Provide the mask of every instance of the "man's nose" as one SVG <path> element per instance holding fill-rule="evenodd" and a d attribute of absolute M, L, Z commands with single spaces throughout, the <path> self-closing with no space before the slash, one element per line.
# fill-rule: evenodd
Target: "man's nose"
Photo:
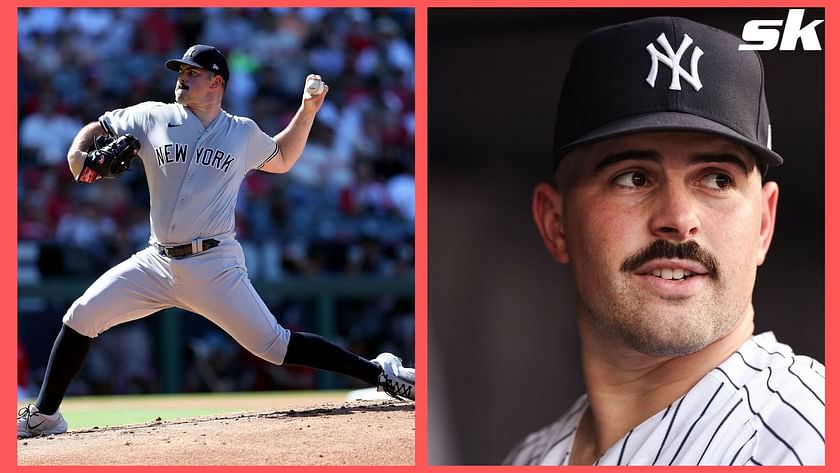
<path fill-rule="evenodd" d="M 650 231 L 656 236 L 663 239 L 678 242 L 686 241 L 695 237 L 700 232 L 700 221 L 697 209 L 697 203 L 690 189 L 681 183 L 669 183 L 660 189 L 656 204 L 653 207 L 650 219 Z"/>

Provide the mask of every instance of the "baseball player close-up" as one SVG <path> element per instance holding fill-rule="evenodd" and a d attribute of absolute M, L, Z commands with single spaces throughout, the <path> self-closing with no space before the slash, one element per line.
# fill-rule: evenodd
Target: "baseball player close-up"
<path fill-rule="evenodd" d="M 532 188 L 531 213 L 542 244 L 556 264 L 568 265 L 576 303 L 569 310 L 577 324 L 584 393 L 513 445 L 502 463 L 512 465 L 819 465 L 825 464 L 825 366 L 813 357 L 800 355 L 784 343 L 786 334 L 755 330 L 760 313 L 754 309 L 753 296 L 758 270 L 770 256 L 781 186 L 772 180 L 773 170 L 795 156 L 781 155 L 773 146 L 773 132 L 765 88 L 772 84 L 756 51 L 738 47 L 745 41 L 729 32 L 680 16 L 651 16 L 592 30 L 576 43 L 559 95 L 551 152 L 553 178 Z M 570 378 L 546 359 L 528 373 L 544 377 Z"/>
<path fill-rule="evenodd" d="M 556 182 L 538 184 L 533 197 L 533 216 L 548 252 L 557 262 L 570 264 L 578 294 L 578 318 L 586 393 L 558 421 L 524 439 L 505 459 L 509 464 L 684 465 L 812 465 L 825 463 L 824 366 L 812 358 L 796 355 L 770 332 L 755 335 L 751 294 L 757 267 L 763 263 L 772 241 L 779 190 L 777 183 L 762 178 L 768 168 L 784 162 L 771 148 L 771 125 L 763 91 L 764 80 L 760 58 L 755 52 L 739 51 L 739 37 L 680 17 L 656 17 L 597 30 L 579 42 L 561 93 L 555 143 Z"/>
<path fill-rule="evenodd" d="M 414 399 L 414 369 L 403 367 L 399 357 L 386 352 L 369 361 L 313 333 L 291 331 L 280 325 L 250 283 L 241 244 L 234 238 L 234 216 L 238 191 L 247 173 L 253 170 L 271 173 L 289 173 L 302 153 L 317 114 L 329 92 L 329 86 L 315 73 L 301 79 L 302 97 L 300 106 L 286 129 L 271 137 L 249 118 L 233 115 L 220 108 L 231 75 L 226 58 L 213 46 L 198 44 L 187 49 L 183 56 L 166 62 L 173 75 L 175 103 L 147 102 L 103 113 L 97 122 L 86 124 L 76 136 L 66 157 L 76 182 L 89 183 L 124 173 L 134 157 L 139 157 L 149 184 L 151 235 L 148 246 L 104 273 L 68 308 L 51 353 L 37 401 L 20 410 L 17 422 L 19 438 L 64 432 L 69 428 L 58 409 L 71 381 L 80 372 L 93 339 L 116 325 L 133 321 L 171 307 L 198 313 L 215 323 L 251 353 L 273 364 L 306 366 L 339 373 L 362 380 L 397 399 Z"/>

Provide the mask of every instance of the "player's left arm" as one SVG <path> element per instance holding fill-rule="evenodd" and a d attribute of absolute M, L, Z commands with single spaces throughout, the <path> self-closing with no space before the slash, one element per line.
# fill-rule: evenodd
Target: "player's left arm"
<path fill-rule="evenodd" d="M 87 152 L 93 144 L 96 138 L 99 136 L 107 134 L 106 130 L 104 130 L 99 122 L 91 122 L 86 125 L 78 132 L 71 145 L 67 155 L 68 164 L 75 180 L 78 178 L 84 167 Z"/>
<path fill-rule="evenodd" d="M 313 97 L 308 91 L 304 91 L 301 105 L 287 127 L 272 138 L 278 146 L 278 154 L 263 165 L 259 170 L 275 173 L 284 173 L 289 171 L 302 154 L 304 148 L 318 111 L 321 107 L 329 90 L 329 86 L 325 84 L 323 92 Z M 321 80 L 320 75 L 310 74 L 306 80 L 315 79 Z"/>

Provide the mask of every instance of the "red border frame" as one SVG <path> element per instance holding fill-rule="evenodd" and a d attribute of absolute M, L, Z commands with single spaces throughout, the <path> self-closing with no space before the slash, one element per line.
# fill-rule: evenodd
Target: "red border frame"
<path fill-rule="evenodd" d="M 428 240 L 427 223 L 427 8 L 432 7 L 549 7 L 782 7 L 825 8 L 826 113 L 825 208 L 826 268 L 832 268 L 839 251 L 829 244 L 839 228 L 836 216 L 839 189 L 832 185 L 838 176 L 838 164 L 834 158 L 840 150 L 838 143 L 838 91 L 828 86 L 838 79 L 837 69 L 840 65 L 840 49 L 832 46 L 838 44 L 835 23 L 838 8 L 827 1 L 741 1 L 736 4 L 723 0 L 690 1 L 680 2 L 663 0 L 586 2 L 582 1 L 536 1 L 506 2 L 495 0 L 450 2 L 443 0 L 415 0 L 396 2 L 384 0 L 350 1 L 296 1 L 288 2 L 236 2 L 238 7 L 277 6 L 315 6 L 334 7 L 357 6 L 382 7 L 414 7 L 416 31 L 416 203 L 416 352 L 418 385 L 416 407 L 416 467 L 292 467 L 291 471 L 331 468 L 341 471 L 378 471 L 475 470 L 498 469 L 493 467 L 427 467 L 427 375 L 427 244 Z M 1 395 L 9 415 L 8 432 L 0 443 L 1 465 L 33 471 L 60 469 L 86 471 L 91 467 L 16 467 L 17 444 L 11 431 L 12 405 L 17 406 L 16 393 L 11 380 L 15 379 L 16 317 L 17 303 L 16 290 L 17 280 L 16 267 L 12 265 L 17 243 L 15 234 L 1 234 L 0 246 L 9 256 L 2 268 L 2 293 L 7 307 L 14 309 L 7 316 L 9 329 L 4 331 L 3 379 L 8 381 L 8 386 Z M 17 64 L 16 11 L 18 7 L 69 6 L 55 1 L 36 0 L 25 3 L 19 0 L 13 4 L 2 6 L 3 49 L 13 68 L 3 76 L 7 82 L 0 92 L 2 103 L 17 103 Z M 121 2 L 75 1 L 72 6 L 122 6 L 163 7 L 230 6 L 234 3 L 216 0 L 171 2 L 158 0 L 136 1 Z M 15 223 L 17 218 L 14 173 L 7 173 L 0 213 L 5 221 Z M 8 107 L 0 128 L 4 143 L 15 143 L 17 138 L 16 108 Z M 831 315 L 837 312 L 838 299 L 835 291 L 825 291 L 826 335 L 834 332 L 836 323 Z M 151 471 L 200 471 L 225 467 L 131 467 Z M 832 271 L 826 271 L 825 278 L 826 289 L 837 287 L 837 278 Z M 827 410 L 828 440 L 834 426 L 833 403 Z M 833 344 L 826 343 L 826 365 L 831 368 L 834 356 Z M 836 465 L 838 452 L 827 447 L 827 465 Z M 827 390 L 831 399 L 834 388 L 833 377 L 829 375 Z M 510 472 L 511 467 L 498 467 Z"/>

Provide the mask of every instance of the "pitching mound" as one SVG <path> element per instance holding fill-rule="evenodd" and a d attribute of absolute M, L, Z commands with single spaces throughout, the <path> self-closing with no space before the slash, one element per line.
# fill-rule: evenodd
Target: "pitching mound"
<path fill-rule="evenodd" d="M 61 435 L 18 440 L 18 465 L 360 465 L 414 465 L 415 413 L 414 404 L 391 401 L 355 401 L 339 405 L 326 404 L 312 407 L 193 418 L 87 430 L 73 430 Z"/>

